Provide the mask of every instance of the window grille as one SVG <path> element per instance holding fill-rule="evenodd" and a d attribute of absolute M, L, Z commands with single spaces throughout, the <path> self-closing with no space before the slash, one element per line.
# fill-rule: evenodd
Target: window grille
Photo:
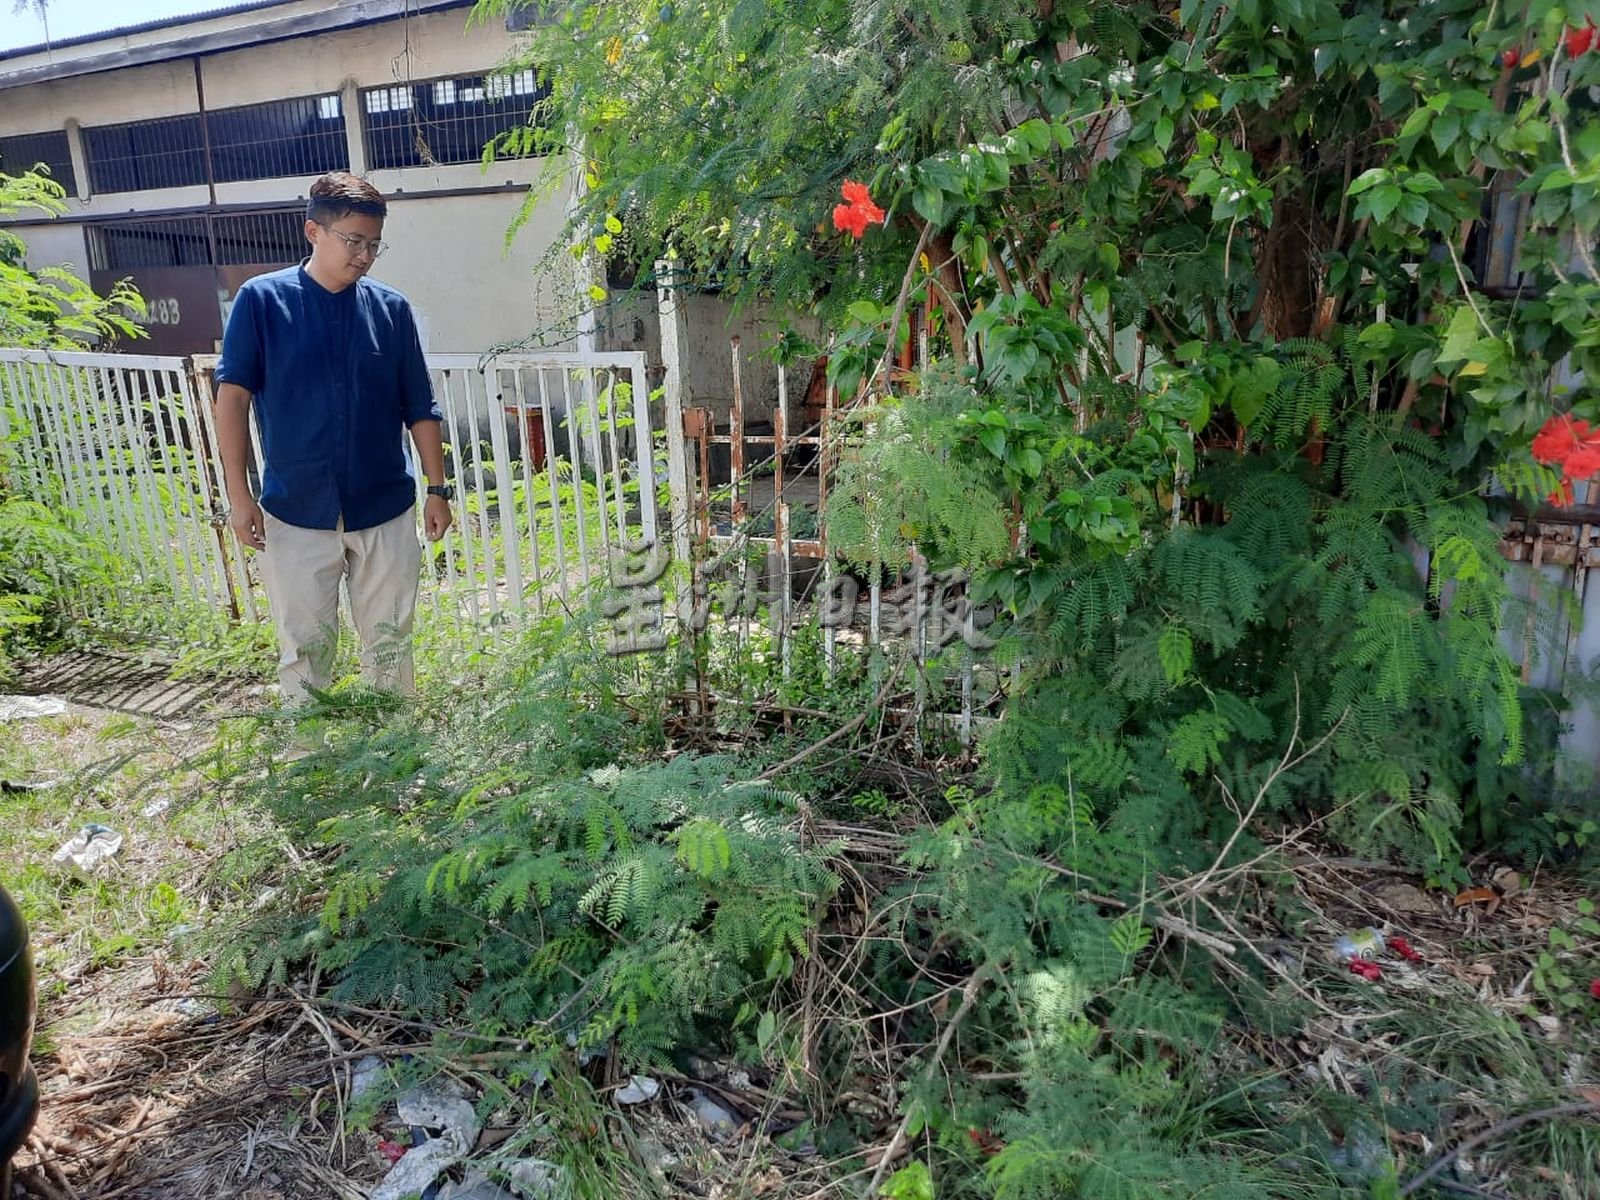
<path fill-rule="evenodd" d="M 146 268 L 208 265 L 211 259 L 204 216 L 143 221 L 123 221 L 88 225 L 88 248 L 91 269 L 119 271 Z"/>
<path fill-rule="evenodd" d="M 304 233 L 304 209 L 220 215 L 213 220 L 218 265 L 288 265 L 299 262 L 308 255 L 309 249 Z"/>
<path fill-rule="evenodd" d="M 338 94 L 275 101 L 214 111 L 207 113 L 214 177 L 218 183 L 291 176 L 311 176 L 349 167 L 344 115 Z"/>
<path fill-rule="evenodd" d="M 204 184 L 206 180 L 203 132 L 199 115 L 192 115 L 85 128 L 83 133 L 92 190 L 99 194 Z"/>
<path fill-rule="evenodd" d="M 433 80 L 406 86 L 368 89 L 362 91 L 367 161 L 373 170 L 480 161 L 485 146 L 500 135 L 534 121 L 542 124 L 536 106 L 550 94 L 531 68 L 509 73 L 498 73 Z"/>
<path fill-rule="evenodd" d="M 209 218 L 211 224 L 209 234 L 205 215 L 96 223 L 88 226 L 90 267 L 94 270 L 119 271 L 154 268 L 224 266 L 286 266 L 301 261 L 308 252 L 303 230 L 304 212 L 299 208 L 255 212 L 219 214 Z"/>
<path fill-rule="evenodd" d="M 57 130 L 34 134 L 0 137 L 0 171 L 13 175 L 20 174 L 41 164 L 48 168 L 49 176 L 69 194 L 76 193 L 76 182 L 66 132 Z"/>

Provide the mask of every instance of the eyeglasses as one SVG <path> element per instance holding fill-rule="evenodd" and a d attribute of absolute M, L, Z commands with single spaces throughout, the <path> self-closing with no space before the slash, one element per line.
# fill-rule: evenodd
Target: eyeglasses
<path fill-rule="evenodd" d="M 328 233 L 343 242 L 351 252 L 358 255 L 364 252 L 369 253 L 373 259 L 378 258 L 389 248 L 389 244 L 381 240 L 368 241 L 359 235 L 345 233 L 333 229 L 324 223 L 318 222 Z"/>

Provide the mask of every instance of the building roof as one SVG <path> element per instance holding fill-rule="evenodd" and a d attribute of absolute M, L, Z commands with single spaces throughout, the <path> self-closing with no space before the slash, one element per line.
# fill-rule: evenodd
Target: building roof
<path fill-rule="evenodd" d="M 292 0 L 245 0 L 245 2 L 221 6 L 189 14 L 155 19 L 106 29 L 98 32 L 0 50 L 0 64 L 11 58 L 22 57 L 44 52 L 59 51 L 95 42 L 120 38 L 132 34 L 141 33 L 248 12 L 282 6 Z"/>
<path fill-rule="evenodd" d="M 247 0 L 239 3 L 184 16 L 164 18 L 39 45 L 0 51 L 0 89 L 250 46 L 471 5 L 475 0 Z"/>

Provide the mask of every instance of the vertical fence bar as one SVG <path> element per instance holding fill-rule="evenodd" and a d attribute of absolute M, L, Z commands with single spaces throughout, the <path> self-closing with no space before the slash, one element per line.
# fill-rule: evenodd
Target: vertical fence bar
<path fill-rule="evenodd" d="M 639 353 L 629 369 L 632 382 L 632 398 L 634 413 L 634 457 L 639 475 L 640 509 L 639 517 L 642 536 L 647 543 L 653 544 L 659 535 L 656 490 L 656 469 L 654 455 L 654 442 L 649 407 L 650 391 L 645 358 Z"/>
<path fill-rule="evenodd" d="M 576 531 L 581 581 L 586 585 L 591 577 L 588 549 L 585 495 L 580 444 L 584 438 L 581 426 L 581 414 L 574 411 L 570 381 L 570 371 L 562 370 L 560 374 L 567 427 L 569 431 L 569 452 L 571 456 L 575 503 Z"/>
<path fill-rule="evenodd" d="M 472 496 L 466 465 L 462 462 L 461 453 L 468 444 L 462 437 L 460 407 L 456 400 L 456 387 L 458 372 L 447 368 L 440 377 L 446 400 L 445 409 L 451 432 L 452 443 L 456 450 L 457 478 L 462 485 L 461 504 L 461 536 L 463 571 L 462 580 L 452 582 L 452 596 L 459 617 L 460 604 L 454 593 L 463 583 L 466 588 L 467 611 L 473 628 L 475 642 L 481 634 L 481 617 L 479 591 L 474 561 L 473 541 L 468 503 Z M 475 461 L 477 454 L 475 443 L 472 454 Z"/>
<path fill-rule="evenodd" d="M 597 500 L 598 530 L 601 546 L 601 575 L 607 573 L 610 551 L 610 543 L 605 454 L 605 439 L 594 380 L 594 368 L 586 368 L 583 372 L 583 399 L 588 410 L 587 420 L 593 424 L 584 428 L 586 436 L 592 426 L 593 440 L 587 443 L 593 470 Z"/>
<path fill-rule="evenodd" d="M 421 541 L 422 551 L 419 572 L 419 595 L 424 591 L 432 607 L 435 628 L 443 626 L 444 608 L 442 598 L 443 586 L 437 568 L 439 550 L 449 553 L 450 538 L 446 537 L 441 545 L 435 548 L 425 541 Z M 407 438 L 404 445 L 406 459 L 412 471 L 414 514 L 425 511 L 427 495 L 425 473 L 420 457 L 411 439 Z M 441 420 L 441 441 L 448 441 L 444 437 L 445 424 Z M 435 402 L 439 404 L 442 417 L 445 406 L 438 401 L 435 390 Z M 449 483 L 450 476 L 447 469 L 443 481 Z M 425 590 L 422 582 L 425 577 L 427 581 Z"/>
<path fill-rule="evenodd" d="M 524 379 L 524 368 L 519 365 L 513 372 L 518 434 L 521 456 L 523 494 L 527 512 L 527 532 L 530 556 L 534 613 L 537 618 L 544 617 L 544 574 L 542 566 L 536 510 L 538 505 L 533 465 L 534 447 L 528 433 L 528 410 Z"/>
<path fill-rule="evenodd" d="M 619 383 L 617 371 L 613 369 L 607 372 L 608 382 L 606 392 L 608 399 L 606 414 L 611 442 L 614 486 L 613 493 L 616 509 L 619 545 L 626 547 L 628 541 L 627 532 L 627 506 L 621 462 L 622 450 L 616 416 Z"/>
<path fill-rule="evenodd" d="M 546 464 L 550 501 L 550 518 L 553 528 L 556 559 L 556 575 L 559 593 L 564 603 L 569 597 L 569 586 L 564 527 L 560 501 L 559 471 L 560 457 L 557 453 L 557 444 L 554 436 L 555 426 L 544 369 L 540 368 L 536 375 L 544 430 L 546 437 Z"/>
<path fill-rule="evenodd" d="M 502 390 L 502 369 L 496 364 L 491 364 L 484 375 L 485 397 L 491 444 L 495 465 L 495 516 L 504 550 L 511 612 L 519 619 L 524 613 L 524 605 L 519 528 L 515 512 L 515 475 L 511 468 L 505 427 L 504 396 Z M 490 379 L 494 380 L 493 403 L 490 403 Z M 511 516 L 507 519 L 508 494 L 510 499 Z M 487 496 L 485 497 L 485 520 L 488 516 Z"/>
<path fill-rule="evenodd" d="M 478 512 L 478 534 L 481 544 L 482 560 L 482 579 L 475 581 L 484 595 L 484 601 L 490 623 L 495 623 L 499 613 L 499 566 L 489 521 L 487 491 L 483 477 L 482 444 L 478 436 L 474 379 L 480 380 L 486 394 L 489 385 L 481 364 L 475 371 L 463 374 L 463 386 L 467 407 L 466 420 L 473 437 L 473 480 Z"/>
<path fill-rule="evenodd" d="M 216 389 L 214 376 L 215 360 L 209 356 L 193 356 L 188 362 L 182 376 L 194 426 L 199 430 L 201 474 L 204 480 L 220 565 L 236 618 L 241 614 L 252 624 L 258 620 L 249 556 L 244 547 L 225 524 L 223 516 L 227 509 L 227 483 L 221 456 L 221 443 L 215 426 L 214 409 Z"/>
<path fill-rule="evenodd" d="M 436 550 L 430 557 L 429 568 L 430 584 L 436 616 L 448 610 L 453 628 L 459 629 L 461 612 L 458 590 L 459 579 L 456 567 L 455 538 L 447 536 L 442 543 L 444 572 L 441 577 L 438 567 L 439 555 Z M 460 442 L 449 423 L 452 405 L 447 388 L 448 369 L 440 372 L 440 387 L 434 390 L 444 417 L 443 429 L 450 432 L 451 457 L 453 470 L 446 468 L 446 481 L 454 480 L 457 486 L 457 512 L 465 513 L 465 490 L 460 458 Z M 426 495 L 420 461 L 417 465 L 419 501 Z"/>
<path fill-rule="evenodd" d="M 743 491 L 745 436 L 744 409 L 742 383 L 741 338 L 736 335 L 731 338 L 732 400 L 730 419 L 730 531 L 736 534 L 746 515 Z"/>

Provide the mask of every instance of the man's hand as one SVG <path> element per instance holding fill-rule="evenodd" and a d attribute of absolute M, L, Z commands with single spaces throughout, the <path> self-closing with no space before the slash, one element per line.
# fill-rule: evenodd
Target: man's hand
<path fill-rule="evenodd" d="M 430 495 L 426 499 L 424 510 L 424 527 L 427 538 L 430 542 L 438 542 L 452 525 L 452 516 L 448 502 L 442 496 Z"/>
<path fill-rule="evenodd" d="M 242 545 L 257 550 L 266 549 L 264 515 L 258 503 L 252 498 L 247 498 L 231 506 L 230 525 Z"/>

